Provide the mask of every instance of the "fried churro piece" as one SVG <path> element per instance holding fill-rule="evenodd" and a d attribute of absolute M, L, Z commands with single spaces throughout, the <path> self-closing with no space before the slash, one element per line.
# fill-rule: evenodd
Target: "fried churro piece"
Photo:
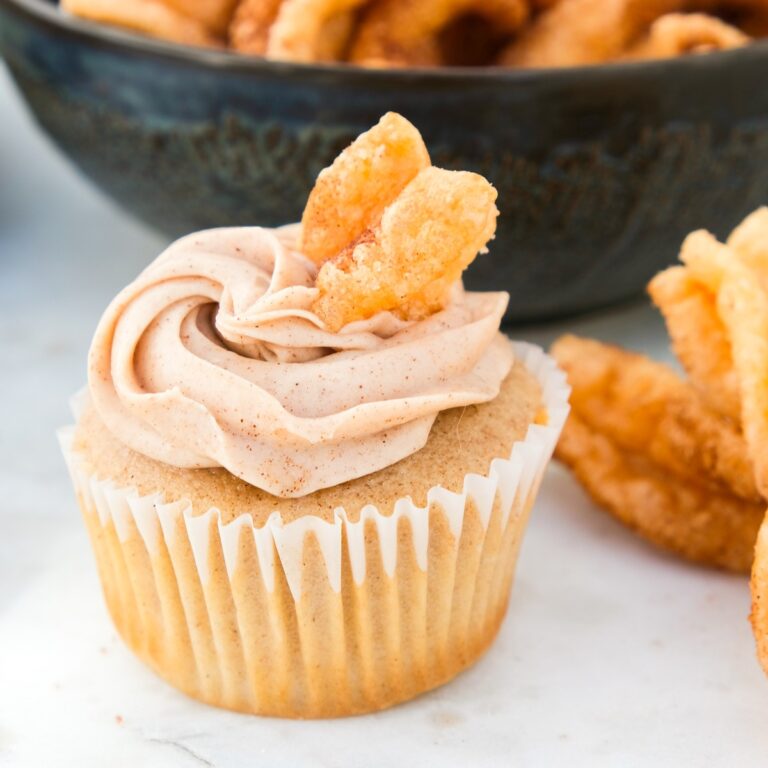
<path fill-rule="evenodd" d="M 212 32 L 200 21 L 180 13 L 159 0 L 62 0 L 61 5 L 69 13 L 94 21 L 122 27 L 154 37 L 177 43 L 200 46 L 217 46 L 221 43 Z"/>
<path fill-rule="evenodd" d="M 453 23 L 465 16 L 479 17 L 488 21 L 498 36 L 507 37 L 521 29 L 528 19 L 530 10 L 528 0 L 376 0 L 364 11 L 351 49 L 350 60 L 366 66 L 435 66 L 444 63 L 445 56 L 441 48 L 440 34 Z"/>
<path fill-rule="evenodd" d="M 767 515 L 758 533 L 751 579 L 752 607 L 750 618 L 756 641 L 758 657 L 767 675 L 768 673 L 768 517 Z"/>
<path fill-rule="evenodd" d="M 366 0 L 283 0 L 278 10 L 274 23 L 269 32 L 266 52 L 269 58 L 277 60 L 307 62 L 340 60 L 345 52 L 353 27 L 354 18 L 353 13 Z"/>
<path fill-rule="evenodd" d="M 166 5 L 187 17 L 199 21 L 211 32 L 219 38 L 224 38 L 238 0 L 162 0 Z"/>
<path fill-rule="evenodd" d="M 746 45 L 751 41 L 750 37 L 737 28 L 715 17 L 701 13 L 676 13 L 665 15 L 654 21 L 645 37 L 631 47 L 623 57 L 630 59 L 647 59 L 668 58 L 688 54 L 730 49 Z"/>
<path fill-rule="evenodd" d="M 742 425 L 755 465 L 758 487 L 768 496 L 768 295 L 749 269 L 731 269 L 724 280 L 718 296 L 718 310 L 729 334 L 734 365 L 739 380 L 742 408 Z"/>
<path fill-rule="evenodd" d="M 768 273 L 761 239 L 768 230 L 768 209 L 763 208 L 751 215 L 733 232 L 726 245 L 719 243 L 709 232 L 697 231 L 687 237 L 681 249 L 681 260 L 687 265 L 669 268 L 655 276 L 649 284 L 649 293 L 665 319 L 675 353 L 695 386 L 702 392 L 712 406 L 737 421 L 741 421 L 742 413 L 739 379 L 734 367 L 729 333 L 719 313 L 717 297 L 727 271 L 743 269 L 737 263 L 740 254 L 742 261 Z"/>
<path fill-rule="evenodd" d="M 512 41 L 502 54 L 498 62 L 504 66 L 537 67 L 558 67 L 605 62 L 620 57 L 649 27 L 659 16 L 684 9 L 688 0 L 561 0 L 536 18 L 524 34 Z"/>
<path fill-rule="evenodd" d="M 496 189 L 481 176 L 467 172 L 449 171 L 431 167 L 421 171 L 416 177 L 384 212 L 379 223 L 366 231 L 337 257 L 322 266 L 317 281 L 320 295 L 313 309 L 331 330 L 337 330 L 348 323 L 370 317 L 381 311 L 393 311 L 406 318 L 417 319 L 439 310 L 448 302 L 450 287 L 494 235 L 498 213 L 495 205 Z"/>
<path fill-rule="evenodd" d="M 363 134 L 321 173 L 309 199 L 302 219 L 301 250 L 321 267 L 316 284 L 320 294 L 313 309 L 332 331 L 382 311 L 392 311 L 408 319 L 420 319 L 446 306 L 451 286 L 492 237 L 496 226 L 496 190 L 482 177 L 472 173 L 441 170 L 430 166 L 429 156 L 418 131 L 403 117 L 390 112 L 371 130 Z"/>
<path fill-rule="evenodd" d="M 741 261 L 749 267 L 759 271 L 761 280 L 764 287 L 768 287 L 768 207 L 764 207 L 758 209 L 744 219 L 733 231 L 727 241 L 727 246 L 735 251 Z M 766 2 L 768 8 L 768 0 Z"/>
<path fill-rule="evenodd" d="M 752 214 L 732 234 L 727 245 L 719 244 L 709 233 L 699 232 L 688 237 L 680 255 L 691 275 L 715 295 L 717 311 L 727 333 L 741 404 L 741 422 L 755 468 L 757 486 L 764 495 L 768 495 L 768 209 L 763 208 Z"/>
<path fill-rule="evenodd" d="M 738 379 L 734 370 L 729 339 L 725 328 L 718 314 L 715 295 L 691 275 L 687 268 L 677 265 L 657 274 L 651 281 L 648 287 L 651 298 L 664 317 L 674 352 L 688 375 L 690 380 L 712 408 L 731 418 L 736 424 L 741 420 L 741 405 Z"/>
<path fill-rule="evenodd" d="M 729 494 L 713 493 L 711 489 L 664 471 L 642 454 L 621 449 L 605 435 L 587 426 L 577 413 L 572 412 L 566 424 L 555 455 L 572 469 L 578 480 L 594 500 L 652 544 L 697 563 L 739 572 L 748 572 L 752 564 L 755 538 L 765 513 L 764 503 L 749 502 Z"/>
<path fill-rule="evenodd" d="M 643 454 L 666 472 L 721 493 L 733 494 L 749 501 L 760 502 L 761 498 L 754 481 L 753 468 L 746 444 L 736 422 L 711 409 L 693 386 L 683 380 L 671 369 L 644 356 L 593 340 L 564 335 L 552 346 L 552 353 L 567 374 L 572 388 L 571 400 L 572 408 L 588 427 L 602 433 L 622 450 Z"/>
<path fill-rule="evenodd" d="M 229 42 L 234 49 L 242 53 L 261 56 L 266 56 L 270 31 L 283 0 L 241 0 L 236 9 L 229 28 Z"/>
<path fill-rule="evenodd" d="M 337 157 L 333 164 L 320 173 L 303 212 L 300 245 L 301 251 L 319 265 L 338 254 L 380 220 L 384 211 L 419 173 L 430 165 L 429 154 L 418 130 L 403 117 L 395 113 L 386 113 L 377 125 L 361 135 Z"/>

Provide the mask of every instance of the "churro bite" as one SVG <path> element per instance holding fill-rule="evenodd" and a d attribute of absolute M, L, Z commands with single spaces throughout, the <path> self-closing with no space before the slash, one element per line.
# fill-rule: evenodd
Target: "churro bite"
<path fill-rule="evenodd" d="M 632 59 L 666 58 L 740 47 L 768 34 L 768 6 L 761 0 L 195 0 L 61 0 L 62 8 L 80 16 L 191 45 L 226 45 L 240 53 L 274 60 L 306 63 L 345 62 L 372 68 L 460 66 L 560 67 Z"/>
<path fill-rule="evenodd" d="M 768 208 L 761 208 L 748 217 L 731 235 L 725 243 L 719 243 L 709 232 L 695 232 L 686 239 L 681 252 L 684 267 L 676 269 L 690 281 L 706 302 L 707 328 L 714 328 L 713 343 L 700 344 L 699 356 L 708 362 L 700 366 L 690 362 L 696 357 L 690 349 L 690 333 L 686 332 L 687 317 L 676 310 L 676 302 L 667 298 L 660 289 L 651 289 L 658 301 L 674 339 L 680 339 L 681 360 L 711 402 L 721 402 L 721 408 L 741 423 L 754 465 L 757 484 L 764 496 L 768 494 Z M 661 273 L 656 281 L 669 281 L 668 273 Z"/>
<path fill-rule="evenodd" d="M 400 116 L 387 114 L 377 126 L 354 142 L 331 167 L 321 173 L 303 216 L 301 242 L 304 252 L 320 265 L 317 281 L 319 295 L 312 308 L 331 330 L 336 331 L 348 324 L 387 311 L 407 320 L 419 320 L 444 308 L 449 301 L 451 289 L 464 271 L 494 235 L 498 213 L 495 203 L 497 193 L 491 184 L 477 174 L 439 169 L 429 165 L 429 156 L 416 129 Z"/>
<path fill-rule="evenodd" d="M 381 219 L 384 209 L 392 203 L 418 173 L 431 165 L 429 154 L 420 134 L 412 124 L 399 114 L 389 113 L 382 117 L 378 124 L 360 136 L 336 158 L 332 165 L 320 172 L 303 213 L 299 248 L 319 266 L 329 259 L 336 256 Z"/>
<path fill-rule="evenodd" d="M 227 30 L 238 0 L 162 0 L 167 6 L 188 17 L 196 20 L 201 23 L 220 40 L 224 40 Z"/>
<path fill-rule="evenodd" d="M 538 347 L 510 342 L 499 330 L 509 297 L 506 293 L 465 291 L 461 272 L 493 237 L 496 221 L 496 190 L 480 175 L 434 168 L 417 128 L 397 114 L 387 114 L 319 176 L 300 225 L 216 229 L 192 234 L 171 245 L 110 303 L 96 329 L 89 354 L 88 393 L 81 403 L 77 425 L 62 440 L 116 626 L 135 653 L 177 688 L 208 703 L 252 713 L 290 717 L 337 716 L 383 709 L 443 683 L 476 660 L 491 643 L 504 616 L 524 526 L 567 412 L 568 391 L 558 368 Z"/>
<path fill-rule="evenodd" d="M 230 43 L 234 49 L 242 53 L 264 56 L 277 60 L 310 62 L 332 61 L 339 60 L 342 56 L 352 33 L 355 10 L 364 0 L 240 0 L 229 29 Z"/>
<path fill-rule="evenodd" d="M 673 350 L 688 376 L 689 381 L 707 401 L 711 408 L 729 417 L 737 424 L 741 419 L 741 407 L 738 378 L 734 369 L 730 344 L 726 330 L 718 313 L 714 295 L 682 266 L 674 266 L 656 275 L 648 285 L 649 294 L 665 319 Z M 702 339 L 706 339 L 708 343 L 702 345 Z"/>
<path fill-rule="evenodd" d="M 507 39 L 521 29 L 530 16 L 529 0 L 418 0 L 378 0 L 367 6 L 361 17 L 350 53 L 350 61 L 369 66 L 432 66 L 461 62 L 461 52 L 450 49 L 464 47 L 469 35 L 462 35 L 462 25 L 467 28 L 473 18 L 483 20 L 486 26 L 485 44 L 488 50 L 486 64 L 491 62 L 497 41 Z M 458 37 L 459 46 L 449 45 L 451 37 Z"/>
<path fill-rule="evenodd" d="M 703 53 L 740 47 L 748 44 L 752 38 L 734 26 L 714 16 L 701 13 L 674 13 L 662 16 L 653 22 L 645 36 L 628 50 L 626 58 L 638 59 L 667 58 L 693 53 Z"/>
<path fill-rule="evenodd" d="M 381 311 L 391 311 L 407 320 L 421 319 L 444 308 L 449 301 L 451 288 L 494 234 L 498 212 L 495 205 L 496 191 L 486 180 L 476 174 L 429 168 L 422 171 L 384 211 L 380 221 L 365 231 L 339 254 L 322 265 L 318 277 L 319 297 L 313 308 L 330 329 L 337 330 L 348 323 L 368 318 Z"/>
<path fill-rule="evenodd" d="M 723 244 L 703 229 L 689 235 L 681 246 L 681 265 L 668 268 L 652 279 L 648 292 L 665 317 L 673 347 L 688 379 L 665 366 L 635 354 L 594 341 L 565 337 L 553 347 L 553 354 L 568 373 L 573 390 L 573 416 L 566 427 L 557 453 L 599 503 L 655 544 L 701 563 L 744 571 L 752 568 L 754 543 L 765 512 L 768 484 L 768 208 L 759 209 L 741 223 Z M 754 564 L 755 626 L 762 626 L 765 562 Z"/>
<path fill-rule="evenodd" d="M 270 31 L 282 4 L 283 0 L 241 0 L 237 6 L 229 27 L 229 42 L 233 49 L 241 53 L 259 56 L 266 55 L 269 39 Z"/>
<path fill-rule="evenodd" d="M 572 388 L 572 413 L 565 426 L 556 453 L 597 503 L 654 545 L 700 564 L 751 573 L 752 623 L 760 662 L 768 674 L 768 432 L 768 208 L 763 207 L 746 218 L 723 243 L 704 230 L 691 233 L 681 246 L 680 264 L 662 271 L 651 280 L 648 291 L 666 320 L 673 348 L 688 378 L 652 360 L 600 342 L 568 336 L 557 341 L 551 352 L 566 371 Z"/>
<path fill-rule="evenodd" d="M 695 388 L 666 366 L 614 346 L 567 335 L 558 340 L 551 351 L 566 372 L 572 388 L 570 416 L 557 449 L 557 457 L 571 468 L 592 497 L 612 514 L 653 544 L 700 564 L 748 573 L 752 563 L 754 542 L 765 512 L 765 503 L 758 491 L 747 445 L 738 424 L 711 408 Z"/>
<path fill-rule="evenodd" d="M 335 61 L 342 58 L 352 33 L 354 20 L 354 11 L 363 4 L 366 0 L 283 0 L 270 30 L 267 48 L 268 57 L 278 60 L 310 62 L 315 61 Z"/>
<path fill-rule="evenodd" d="M 179 0 L 61 0 L 61 7 L 69 13 L 95 21 L 122 27 L 151 36 L 186 45 L 219 47 L 223 44 L 227 26 L 235 4 L 234 0 L 198 0 L 189 4 Z"/>
<path fill-rule="evenodd" d="M 505 66 L 536 67 L 562 67 L 602 63 L 619 58 L 646 33 L 649 27 L 659 16 L 684 9 L 688 0 L 559 0 L 537 16 L 524 34 L 514 39 L 501 55 L 500 63 Z"/>

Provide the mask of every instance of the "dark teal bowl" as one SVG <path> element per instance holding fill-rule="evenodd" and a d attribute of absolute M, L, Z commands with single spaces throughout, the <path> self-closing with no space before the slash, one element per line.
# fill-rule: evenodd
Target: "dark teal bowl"
<path fill-rule="evenodd" d="M 478 171 L 497 185 L 502 215 L 490 255 L 477 259 L 467 281 L 475 287 L 509 290 L 509 321 L 549 318 L 605 306 L 638 294 L 655 271 L 673 261 L 684 235 L 703 226 L 721 235 L 768 198 L 768 47 L 763 43 L 735 51 L 666 61 L 559 70 L 519 71 L 480 69 L 367 71 L 347 65 L 319 66 L 279 64 L 221 52 L 172 45 L 67 17 L 45 0 L 0 0 L 0 48 L 20 89 L 42 127 L 83 172 L 123 206 L 170 237 L 209 226 L 240 224 L 274 225 L 297 220 L 316 175 L 349 142 L 388 110 L 400 111 L 421 129 L 436 165 Z"/>

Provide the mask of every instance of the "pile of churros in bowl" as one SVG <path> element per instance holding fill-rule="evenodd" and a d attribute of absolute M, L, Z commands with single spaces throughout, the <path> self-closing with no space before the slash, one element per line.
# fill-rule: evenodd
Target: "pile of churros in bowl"
<path fill-rule="evenodd" d="M 366 67 L 490 66 L 511 67 L 564 67 L 613 61 L 664 58 L 740 47 L 768 34 L 768 5 L 762 0 L 199 0 L 191 3 L 180 0 L 61 0 L 62 7 L 69 13 L 184 44 L 223 47 L 248 55 L 293 62 L 345 62 Z"/>
<path fill-rule="evenodd" d="M 685 234 L 705 225 L 721 233 L 763 203 L 768 177 L 768 91 L 760 87 L 768 61 L 768 41 L 760 40 L 768 13 L 764 0 L 221 0 L 4 0 L 0 5 L 0 51 L 38 123 L 81 170 L 122 207 L 169 238 L 200 229 L 254 222 L 276 226 L 298 218 L 318 172 L 383 113 L 394 110 L 418 125 L 430 152 L 444 168 L 476 171 L 494 183 L 504 204 L 492 253 L 467 271 L 468 286 L 511 292 L 506 321 L 539 321 L 610 306 L 642 293 L 649 278 L 666 265 Z"/>
<path fill-rule="evenodd" d="M 643 356 L 596 341 L 566 334 L 553 345 L 552 354 L 566 371 L 572 388 L 572 411 L 557 449 L 557 457 L 568 466 L 595 501 L 648 541 L 695 563 L 752 574 L 752 621 L 761 662 L 768 673 L 768 429 L 768 208 L 763 207 L 744 220 L 723 244 L 704 229 L 688 235 L 680 252 L 681 265 L 662 270 L 649 284 L 649 294 L 665 318 L 674 351 L 685 375 Z"/>

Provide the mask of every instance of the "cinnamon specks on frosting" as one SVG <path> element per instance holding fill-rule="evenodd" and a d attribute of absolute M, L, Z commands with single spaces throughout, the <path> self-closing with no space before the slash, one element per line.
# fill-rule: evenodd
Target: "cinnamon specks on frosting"
<path fill-rule="evenodd" d="M 438 412 L 450 408 L 494 399 L 513 362 L 510 344 L 497 332 L 507 301 L 506 293 L 469 293 L 458 284 L 446 309 L 419 322 L 407 322 L 387 312 L 330 333 L 313 312 L 315 266 L 295 250 L 296 229 L 241 228 L 211 230 L 177 241 L 113 301 L 98 326 L 89 357 L 89 384 L 95 408 L 112 433 L 134 450 L 176 467 L 221 467 L 275 496 L 299 496 L 383 469 L 422 448 Z"/>

